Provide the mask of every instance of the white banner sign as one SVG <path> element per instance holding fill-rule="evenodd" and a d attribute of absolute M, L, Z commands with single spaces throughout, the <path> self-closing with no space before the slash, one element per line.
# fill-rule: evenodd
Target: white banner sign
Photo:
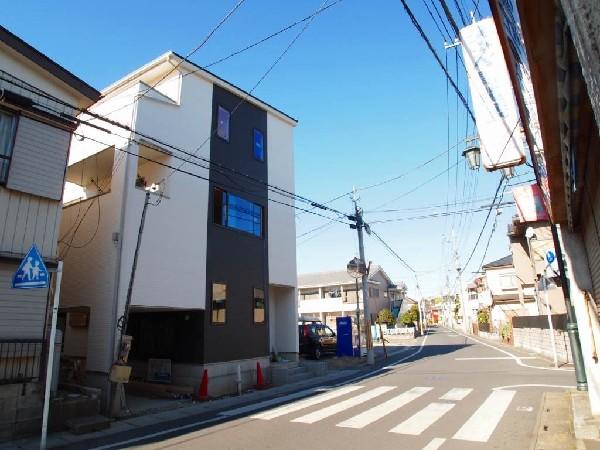
<path fill-rule="evenodd" d="M 489 171 L 525 163 L 525 145 L 518 112 L 508 71 L 493 19 L 488 17 L 460 30 L 464 60 L 467 73 L 476 123 L 481 143 L 482 164 Z"/>

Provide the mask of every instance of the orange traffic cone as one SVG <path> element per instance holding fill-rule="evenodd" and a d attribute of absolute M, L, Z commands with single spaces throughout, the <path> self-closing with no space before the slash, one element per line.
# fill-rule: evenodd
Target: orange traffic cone
<path fill-rule="evenodd" d="M 267 386 L 264 380 L 260 362 L 257 361 L 256 367 L 257 375 L 256 389 L 263 389 Z"/>
<path fill-rule="evenodd" d="M 198 394 L 198 399 L 201 401 L 206 401 L 208 398 L 208 374 L 207 369 L 204 369 L 202 378 Z"/>

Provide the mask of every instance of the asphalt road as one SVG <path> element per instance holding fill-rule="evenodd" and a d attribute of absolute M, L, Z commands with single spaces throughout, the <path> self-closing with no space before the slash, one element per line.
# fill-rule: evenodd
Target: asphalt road
<path fill-rule="evenodd" d="M 441 328 L 432 330 L 428 336 L 421 338 L 415 347 L 396 362 L 374 371 L 363 378 L 328 387 L 320 394 L 302 398 L 279 398 L 215 413 L 184 424 L 170 424 L 142 430 L 103 444 L 95 448 L 194 449 L 388 449 L 407 448 L 414 449 L 528 449 L 532 439 L 543 391 L 575 386 L 574 372 L 567 368 L 555 371 L 547 361 L 525 352 L 466 337 L 449 330 Z"/>

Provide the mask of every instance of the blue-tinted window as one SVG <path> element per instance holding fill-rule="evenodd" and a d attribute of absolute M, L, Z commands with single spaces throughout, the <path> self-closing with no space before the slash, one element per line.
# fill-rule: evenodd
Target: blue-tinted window
<path fill-rule="evenodd" d="M 262 206 L 245 199 L 216 188 L 214 191 L 214 219 L 215 223 L 252 234 L 261 237 L 262 235 L 262 223 L 263 211 Z"/>
<path fill-rule="evenodd" d="M 253 154 L 255 159 L 259 161 L 264 161 L 265 152 L 264 145 L 264 140 L 263 133 L 255 128 L 253 131 Z"/>
<path fill-rule="evenodd" d="M 221 138 L 228 142 L 229 142 L 230 113 L 229 111 L 221 106 L 218 106 L 217 113 L 217 135 Z"/>

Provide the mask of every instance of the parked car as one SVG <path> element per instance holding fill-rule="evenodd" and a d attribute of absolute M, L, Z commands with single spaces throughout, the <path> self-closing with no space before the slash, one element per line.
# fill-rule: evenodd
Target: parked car
<path fill-rule="evenodd" d="M 299 353 L 309 355 L 318 360 L 324 354 L 331 354 L 336 352 L 337 342 L 336 333 L 328 326 L 317 320 L 303 320 L 298 322 L 299 340 Z"/>

